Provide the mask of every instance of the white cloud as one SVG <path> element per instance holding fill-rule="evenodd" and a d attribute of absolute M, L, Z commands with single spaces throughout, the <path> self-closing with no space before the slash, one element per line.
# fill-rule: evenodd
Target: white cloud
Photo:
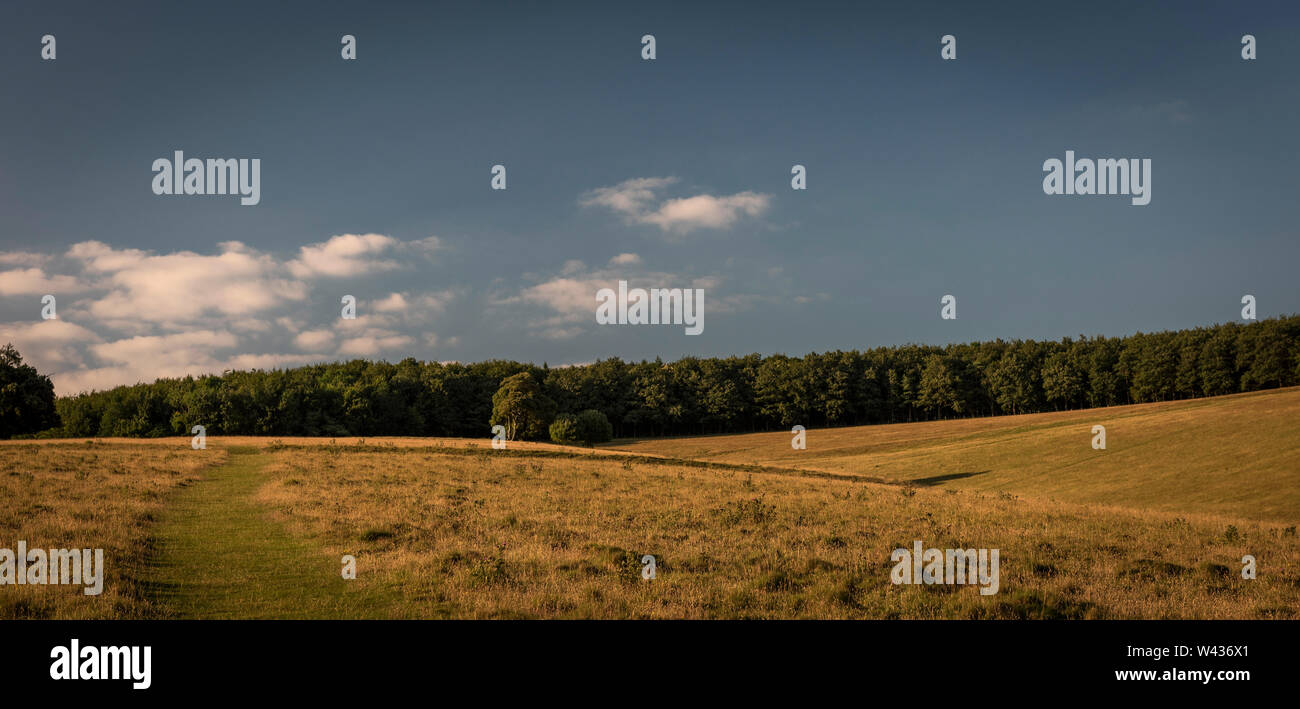
<path fill-rule="evenodd" d="M 158 336 L 140 336 L 92 345 L 89 349 L 102 360 L 122 364 L 143 365 L 167 368 L 176 364 L 185 364 L 198 359 L 208 359 L 213 350 L 234 348 L 238 343 L 238 338 L 230 332 L 201 330 L 190 332 Z"/>
<path fill-rule="evenodd" d="M 659 193 L 678 179 L 674 177 L 658 178 L 634 178 L 611 187 L 598 188 L 583 195 L 578 202 L 582 206 L 597 206 L 607 208 L 621 215 L 630 222 L 655 225 L 665 232 L 682 234 L 702 228 L 715 229 L 728 229 L 743 217 L 758 217 L 770 207 L 770 195 L 749 191 L 723 196 L 705 194 L 659 201 Z"/>
<path fill-rule="evenodd" d="M 304 331 L 296 335 L 294 342 L 297 347 L 304 350 L 328 350 L 333 344 L 335 336 L 332 331 L 325 329 L 319 329 Z"/>
<path fill-rule="evenodd" d="M 381 254 L 391 252 L 400 242 L 389 236 L 371 233 L 362 235 L 350 234 L 337 235 L 324 242 L 301 247 L 298 258 L 288 263 L 291 274 L 299 278 L 309 278 L 321 276 L 334 277 L 349 277 L 396 269 L 400 266 L 396 260 L 381 258 Z"/>
<path fill-rule="evenodd" d="M 218 246 L 223 250 L 218 255 L 203 255 L 188 251 L 157 255 L 135 250 L 115 250 L 99 242 L 83 242 L 70 249 L 69 256 L 82 262 L 86 270 L 104 274 L 107 293 L 91 302 L 86 309 L 88 313 L 113 328 L 132 326 L 140 323 L 173 324 L 195 323 L 214 316 L 249 316 L 281 305 L 286 301 L 301 301 L 307 296 L 305 283 L 282 277 L 279 266 L 273 257 L 252 251 L 239 242 L 226 242 Z"/>
<path fill-rule="evenodd" d="M 79 367 L 55 372 L 52 376 L 58 395 L 67 395 L 82 391 L 111 388 L 118 385 L 152 381 L 159 378 L 222 372 L 223 364 L 212 355 L 215 350 L 230 349 L 238 345 L 238 339 L 231 333 L 224 331 L 195 331 L 161 336 L 142 336 L 92 344 L 86 350 L 97 366 L 92 366 L 84 362 Z"/>
<path fill-rule="evenodd" d="M 181 251 L 166 253 L 112 246 L 96 240 L 81 241 L 60 254 L 45 255 L 19 251 L 1 253 L 0 286 L 0 297 L 80 292 L 76 299 L 59 299 L 58 320 L 38 321 L 40 302 L 31 302 L 31 321 L 0 323 L 0 338 L 13 342 L 26 359 L 53 379 L 59 396 L 168 377 L 222 372 L 227 369 L 289 367 L 347 356 L 422 355 L 408 350 L 414 345 L 456 344 L 457 338 L 439 338 L 428 325 L 460 294 L 456 289 L 390 292 L 387 296 L 360 293 L 363 314 L 355 320 L 339 320 L 338 292 L 313 292 L 317 277 L 369 274 L 387 270 L 442 248 L 438 236 L 407 242 L 376 234 L 338 236 L 294 250 L 292 258 L 261 252 L 235 240 L 216 244 L 216 254 Z"/>
<path fill-rule="evenodd" d="M 768 208 L 769 196 L 747 191 L 724 197 L 702 195 L 681 199 L 672 199 L 665 202 L 655 211 L 642 217 L 642 221 L 658 226 L 665 231 L 685 232 L 700 228 L 725 229 L 730 227 L 743 216 L 759 216 Z"/>
<path fill-rule="evenodd" d="M 53 294 L 57 296 L 62 293 L 78 292 L 86 288 L 74 277 L 60 275 L 47 275 L 42 268 L 32 267 L 31 268 L 10 270 L 0 272 L 0 296 Z"/>
<path fill-rule="evenodd" d="M 62 319 L 38 320 L 27 323 L 0 323 L 0 344 L 11 343 L 16 347 L 26 362 L 44 373 L 61 369 L 82 366 L 84 360 L 83 351 L 85 346 L 101 341 L 100 337 L 93 332 L 81 326 Z"/>
<path fill-rule="evenodd" d="M 67 251 L 67 257 L 84 263 L 87 271 L 98 272 L 107 272 L 121 270 L 139 262 L 148 257 L 148 253 L 137 249 L 115 250 L 108 245 L 98 241 L 92 240 L 75 244 Z"/>
<path fill-rule="evenodd" d="M 375 302 L 372 307 L 378 312 L 386 312 L 403 311 L 407 309 L 409 305 L 403 293 L 393 293 L 385 298 Z"/>
<path fill-rule="evenodd" d="M 581 206 L 602 206 L 623 214 L 631 216 L 643 213 L 656 198 L 656 192 L 678 181 L 676 177 L 664 177 L 662 178 L 633 178 L 611 187 L 598 188 L 587 193 L 580 201 Z"/>
<path fill-rule="evenodd" d="M 230 332 L 219 330 L 198 330 L 189 332 L 157 336 L 141 336 L 94 344 L 87 348 L 99 366 L 80 366 L 60 371 L 52 376 L 59 396 L 85 391 L 108 389 L 118 385 L 152 381 L 161 378 L 219 374 L 228 370 L 266 369 L 299 366 L 326 359 L 322 354 L 240 353 L 217 356 L 219 352 L 239 348 L 240 340 Z"/>
<path fill-rule="evenodd" d="M 385 351 L 402 349 L 410 346 L 414 342 L 412 337 L 391 333 L 380 335 L 368 335 L 346 339 L 338 350 L 339 354 L 362 357 L 371 357 Z"/>
<path fill-rule="evenodd" d="M 569 314 L 575 319 L 584 318 L 594 312 L 595 292 L 606 285 L 597 279 L 585 278 L 560 277 L 525 288 L 519 294 L 517 299 L 524 302 L 542 305 L 554 310 Z"/>

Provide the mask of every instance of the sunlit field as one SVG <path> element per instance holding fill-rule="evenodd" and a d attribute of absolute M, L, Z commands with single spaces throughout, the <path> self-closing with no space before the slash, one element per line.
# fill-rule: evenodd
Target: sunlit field
<path fill-rule="evenodd" d="M 1037 499 L 1103 504 L 1177 513 L 1206 512 L 1295 525 L 1300 518 L 1300 388 L 1293 388 L 1185 401 L 1040 414 L 807 431 L 806 450 L 792 450 L 790 432 L 615 442 L 611 450 L 712 461 L 753 463 L 877 478 L 956 490 L 1023 495 Z M 1106 450 L 1092 449 L 1092 425 L 1104 425 L 1107 436 Z"/>
<path fill-rule="evenodd" d="M 789 433 L 627 442 L 603 449 L 513 443 L 494 451 L 488 439 L 281 439 L 208 437 L 206 450 L 191 450 L 189 437 L 140 441 L 13 442 L 0 445 L 1 546 L 104 547 L 109 576 L 102 597 L 83 597 L 79 587 L 0 586 L 0 618 L 267 617 L 342 618 L 1277 618 L 1300 617 L 1300 541 L 1296 537 L 1300 389 L 1205 400 L 1020 417 L 809 431 L 807 451 L 791 451 Z M 975 585 L 892 585 L 890 553 L 917 541 L 934 548 L 995 548 L 1001 552 L 998 593 L 982 596 Z M 1108 427 L 1107 450 L 1092 450 L 1090 429 L 1094 421 Z M 1256 557 L 1258 578 L 1242 579 L 1244 555 Z M 341 576 L 345 554 L 356 558 L 356 579 Z M 655 579 L 642 578 L 643 556 L 655 556 Z"/>
<path fill-rule="evenodd" d="M 1292 617 L 1300 602 L 1300 548 L 1293 529 L 1220 517 L 1094 509 L 983 493 L 898 486 L 639 461 L 456 452 L 306 447 L 275 450 L 259 499 L 282 516 L 294 534 L 312 538 L 334 556 L 351 553 L 359 558 L 359 582 L 388 590 L 393 615 L 403 617 L 749 618 L 923 618 Z M 889 553 L 918 540 L 939 548 L 1000 548 L 1002 557 L 1000 593 L 982 597 L 974 587 L 891 585 Z M 1240 558 L 1253 553 L 1266 571 L 1253 581 L 1240 578 Z M 657 579 L 642 580 L 639 559 L 646 553 L 657 557 Z"/>
<path fill-rule="evenodd" d="M 180 488 L 195 483 L 206 469 L 225 462 L 228 454 L 220 448 L 194 452 L 189 446 L 121 442 L 111 443 L 85 441 L 42 444 L 8 443 L 0 446 L 0 548 L 15 549 L 21 539 L 30 548 L 103 548 L 106 570 L 102 594 L 94 597 L 84 595 L 82 586 L 0 585 L 0 618 L 140 618 L 156 616 L 162 611 L 142 586 L 141 575 L 156 543 L 153 532 L 162 510 Z"/>

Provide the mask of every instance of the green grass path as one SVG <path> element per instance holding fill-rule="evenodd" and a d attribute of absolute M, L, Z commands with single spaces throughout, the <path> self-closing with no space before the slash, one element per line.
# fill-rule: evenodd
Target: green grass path
<path fill-rule="evenodd" d="M 281 523 L 273 519 L 269 510 L 252 499 L 263 480 L 260 473 L 270 456 L 252 447 L 231 447 L 228 463 L 207 471 L 202 480 L 181 490 L 167 507 L 154 530 L 158 546 L 146 569 L 143 588 L 173 617 L 215 619 L 248 618 L 341 618 L 374 617 L 376 608 L 341 577 L 341 563 L 310 542 L 291 536 Z"/>

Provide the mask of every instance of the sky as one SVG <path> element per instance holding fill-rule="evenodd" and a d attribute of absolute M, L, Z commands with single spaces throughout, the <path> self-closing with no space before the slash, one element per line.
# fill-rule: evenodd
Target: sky
<path fill-rule="evenodd" d="M 1255 295 L 1259 318 L 1300 312 L 1297 157 L 1300 153 L 1300 6 L 1285 2 L 1022 3 L 606 2 L 584 3 L 6 3 L 0 12 L 0 342 L 12 342 L 64 395 L 163 377 L 363 358 L 470 362 L 500 358 L 562 366 L 615 356 L 630 360 L 822 351 L 905 344 L 1133 333 L 1194 327 L 1239 319 L 1243 294 Z M 597 324 L 596 291 L 624 279 L 630 287 L 703 289 L 705 326 L 697 336 L 678 325 Z M 246 207 L 236 195 L 155 195 L 153 162 L 179 150 L 188 158 L 259 159 L 260 202 Z M 1137 207 L 1124 195 L 1045 195 L 1044 161 L 1078 158 L 1150 158 L 1151 203 Z M 941 297 L 957 297 L 956 319 L 940 317 Z M 491 189 L 493 165 L 506 168 L 506 190 Z M 806 168 L 806 190 L 791 189 L 793 165 Z M 1242 60 L 1244 34 L 1255 36 L 1257 59 Z M 344 295 L 356 297 L 356 319 L 341 318 Z M 956 38 L 956 59 L 941 57 L 943 35 Z M 356 59 L 341 56 L 344 34 L 356 39 Z M 41 317 L 46 294 L 56 296 L 56 318 Z M 55 36 L 55 59 L 41 58 L 46 34 Z M 644 60 L 642 37 L 655 37 L 655 58 Z"/>

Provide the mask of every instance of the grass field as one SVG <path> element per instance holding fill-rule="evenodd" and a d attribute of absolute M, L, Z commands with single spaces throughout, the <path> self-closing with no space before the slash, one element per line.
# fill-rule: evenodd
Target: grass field
<path fill-rule="evenodd" d="M 610 450 L 708 461 L 753 463 L 868 477 L 959 490 L 1025 495 L 1039 499 L 1124 506 L 1137 509 L 1185 513 L 1202 512 L 1292 524 L 1300 520 L 1300 388 L 1284 389 L 1204 399 L 1043 414 L 807 431 L 806 450 L 792 450 L 790 432 L 643 440 L 616 444 Z M 1108 439 L 1105 451 L 1092 449 L 1092 425 L 1104 425 Z"/>
<path fill-rule="evenodd" d="M 154 534 L 158 520 L 176 492 L 199 481 L 203 471 L 226 462 L 228 454 L 222 448 L 195 452 L 186 445 L 147 445 L 82 441 L 46 445 L 0 444 L 0 548 L 14 549 L 21 539 L 31 548 L 103 548 L 107 572 L 102 595 L 87 597 L 79 586 L 0 585 L 0 618 L 73 618 L 156 617 L 163 613 L 156 599 L 145 592 L 141 584 L 157 542 Z"/>
<path fill-rule="evenodd" d="M 357 440 L 208 438 L 208 451 L 191 451 L 188 438 L 145 441 L 12 442 L 0 445 L 0 546 L 104 547 L 109 570 L 104 595 L 90 599 L 71 586 L 0 586 L 0 618 L 268 617 L 383 618 L 1300 618 L 1300 540 L 1296 540 L 1297 389 L 1200 401 L 1031 416 L 808 432 L 808 450 L 792 451 L 787 433 L 631 442 L 597 450 L 514 443 L 500 452 L 483 441 L 412 439 Z M 997 548 L 1001 554 L 999 592 L 985 597 L 973 586 L 893 585 L 890 553 L 917 540 L 935 548 Z M 1090 449 L 1093 422 L 1108 426 L 1108 450 Z M 1241 578 L 1241 558 L 1249 553 L 1258 560 L 1258 579 Z M 356 558 L 357 578 L 345 581 L 340 574 L 344 554 Z M 642 580 L 640 558 L 655 555 L 657 578 Z"/>

